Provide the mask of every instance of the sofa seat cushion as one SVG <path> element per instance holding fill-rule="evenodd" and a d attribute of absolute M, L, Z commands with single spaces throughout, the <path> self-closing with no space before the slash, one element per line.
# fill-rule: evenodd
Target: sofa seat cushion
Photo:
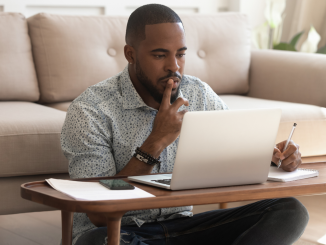
<path fill-rule="evenodd" d="M 303 157 L 310 156 L 326 155 L 326 108 L 311 105 L 278 101 L 267 100 L 235 95 L 222 95 L 221 98 L 227 104 L 231 110 L 243 109 L 266 108 L 282 108 L 282 115 L 276 142 L 277 143 L 287 139 L 294 123 L 298 124 L 292 138 L 300 147 L 300 151 Z"/>
<path fill-rule="evenodd" d="M 31 44 L 28 32 L 27 21 L 23 15 L 16 13 L 0 13 L 0 101 L 11 101 L 15 100 L 24 101 L 37 101 L 39 98 L 39 92 L 35 69 L 32 55 Z"/>
<path fill-rule="evenodd" d="M 43 104 L 46 106 L 57 109 L 63 111 L 67 112 L 69 105 L 70 107 L 71 101 L 69 102 L 63 102 L 48 104 Z"/>
<path fill-rule="evenodd" d="M 22 198 L 20 192 L 20 186 L 25 183 L 30 182 L 39 181 L 43 181 L 46 179 L 50 178 L 65 179 L 69 179 L 69 173 L 62 173 L 60 174 L 34 175 L 21 176 L 6 178 L 0 178 L 0 194 L 1 198 L 0 207 L 0 215 L 5 215 L 10 214 L 32 212 L 36 212 L 54 210 L 54 208 L 41 204 L 27 200 Z M 28 244 L 15 242 L 9 243 L 5 243 L 1 242 L 1 244 L 23 244 L 27 245 Z M 35 245 L 37 243 L 31 243 Z"/>
<path fill-rule="evenodd" d="M 61 151 L 60 138 L 61 131 L 65 118 L 66 113 L 55 109 L 29 102 L 0 102 L 0 177 L 44 174 L 57 173 L 66 173 L 68 169 L 68 162 Z"/>

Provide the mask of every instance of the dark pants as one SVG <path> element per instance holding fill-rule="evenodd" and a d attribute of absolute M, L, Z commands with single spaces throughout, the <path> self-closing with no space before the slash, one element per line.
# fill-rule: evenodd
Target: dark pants
<path fill-rule="evenodd" d="M 152 223 L 145 224 L 141 227 L 133 226 L 121 226 L 121 239 L 120 244 L 137 245 L 163 245 L 167 244 L 172 245 L 193 245 L 204 244 L 233 245 L 290 245 L 300 238 L 307 224 L 309 217 L 307 210 L 299 201 L 294 198 L 263 200 L 240 207 L 216 210 L 203 213 L 197 214 L 192 217 L 188 217 Z M 79 238 L 76 245 L 101 245 L 105 244 L 107 233 L 106 227 L 102 227 L 86 233 Z"/>

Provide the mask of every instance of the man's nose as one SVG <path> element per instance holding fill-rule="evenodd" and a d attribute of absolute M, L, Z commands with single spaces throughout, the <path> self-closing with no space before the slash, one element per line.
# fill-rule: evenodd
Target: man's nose
<path fill-rule="evenodd" d="M 178 71 L 180 68 L 179 64 L 178 63 L 178 59 L 175 57 L 170 57 L 167 61 L 165 67 L 166 72 L 170 72 L 174 73 Z"/>

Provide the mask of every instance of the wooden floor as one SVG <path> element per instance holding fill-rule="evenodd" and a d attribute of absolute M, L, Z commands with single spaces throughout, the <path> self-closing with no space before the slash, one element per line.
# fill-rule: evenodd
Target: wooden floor
<path fill-rule="evenodd" d="M 8 215 L 4 215 L 0 216 L 0 245 L 59 245 L 61 237 L 60 211 L 52 211 L 50 212 L 44 212 Z M 300 240 L 295 243 L 295 245 L 303 245 L 326 244 L 326 195 L 320 196 L 301 197 L 297 198 L 307 207 L 310 215 L 310 220 L 307 228 Z M 194 212 L 196 213 L 216 209 L 220 206 L 217 204 L 215 205 L 210 205 L 194 206 Z M 227 207 L 234 207 L 246 204 L 247 202 L 240 203 L 229 203 Z M 324 243 L 320 240 L 324 236 Z"/>
<path fill-rule="evenodd" d="M 0 216 L 0 245 L 59 245 L 61 237 L 61 218 L 60 211 L 51 211 L 49 212 L 44 212 L 30 213 L 10 215 L 4 215 Z"/>

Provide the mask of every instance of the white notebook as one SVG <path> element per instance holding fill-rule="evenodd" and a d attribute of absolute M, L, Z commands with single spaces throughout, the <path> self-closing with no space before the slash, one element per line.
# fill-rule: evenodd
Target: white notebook
<path fill-rule="evenodd" d="M 285 182 L 297 180 L 314 177 L 317 177 L 319 174 L 318 170 L 308 169 L 299 168 L 296 170 L 292 172 L 287 172 L 281 169 L 282 168 L 272 167 L 271 165 L 270 170 L 268 176 L 268 180 L 272 181 L 276 181 Z"/>

